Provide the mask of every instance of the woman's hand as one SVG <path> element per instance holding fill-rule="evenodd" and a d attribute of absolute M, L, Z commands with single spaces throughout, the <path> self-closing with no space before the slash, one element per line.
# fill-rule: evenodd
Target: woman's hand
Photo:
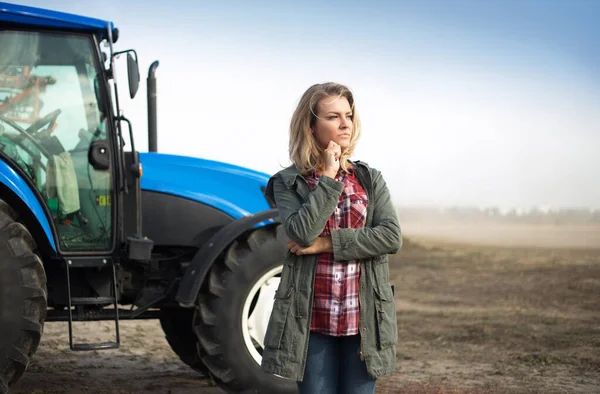
<path fill-rule="evenodd" d="M 330 236 L 323 237 L 318 237 L 313 244 L 307 247 L 303 247 L 294 242 L 290 240 L 288 242 L 288 249 L 293 253 L 297 255 L 302 255 L 315 254 L 329 252 L 329 253 L 333 252 L 332 240 Z"/>
<path fill-rule="evenodd" d="M 324 168 L 323 175 L 325 175 L 335 179 L 340 166 L 339 159 L 341 155 L 341 148 L 338 144 L 331 140 L 323 153 L 323 158 Z"/>

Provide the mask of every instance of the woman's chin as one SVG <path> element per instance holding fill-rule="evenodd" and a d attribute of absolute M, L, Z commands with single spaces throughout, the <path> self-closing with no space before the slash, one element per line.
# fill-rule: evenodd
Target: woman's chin
<path fill-rule="evenodd" d="M 342 152 L 346 150 L 347 150 L 350 145 L 350 141 L 347 139 L 340 139 L 338 140 L 333 140 L 335 143 L 339 145 L 342 151 Z M 324 150 L 326 149 L 328 144 L 320 144 L 322 149 Z"/>

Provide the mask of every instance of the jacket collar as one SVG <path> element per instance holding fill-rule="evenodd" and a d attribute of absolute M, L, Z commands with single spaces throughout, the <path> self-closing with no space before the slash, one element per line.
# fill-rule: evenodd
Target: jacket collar
<path fill-rule="evenodd" d="M 292 165 L 280 171 L 279 174 L 282 180 L 288 189 L 294 186 L 297 177 L 304 179 L 304 177 L 300 173 L 296 167 Z M 349 161 L 354 166 L 356 170 L 360 172 L 362 169 L 368 173 L 370 172 L 370 167 L 366 162 L 356 161 Z"/>
<path fill-rule="evenodd" d="M 296 185 L 297 177 L 301 178 L 305 182 L 306 182 L 305 178 L 300 173 L 296 167 L 293 165 L 281 170 L 270 178 L 263 193 L 272 207 L 276 206 L 273 193 L 273 181 L 275 177 L 279 176 L 287 189 L 290 189 Z M 366 162 L 356 161 L 349 161 L 354 167 L 360 180 L 364 181 L 371 180 L 371 170 L 369 166 Z M 367 191 L 370 195 L 371 189 L 367 183 Z"/>

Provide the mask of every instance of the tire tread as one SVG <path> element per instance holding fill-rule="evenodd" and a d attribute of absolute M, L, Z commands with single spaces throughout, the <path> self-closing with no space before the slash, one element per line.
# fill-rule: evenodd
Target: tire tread
<path fill-rule="evenodd" d="M 8 268 L 10 264 L 23 272 L 29 271 L 27 275 L 21 274 L 21 278 L 29 278 L 28 283 L 21 283 L 21 289 L 25 301 L 29 301 L 36 308 L 25 308 L 31 315 L 21 315 L 19 322 L 21 329 L 8 353 L 0 356 L 5 358 L 5 360 L 0 359 L 0 394 L 8 391 L 11 385 L 17 382 L 27 368 L 33 355 L 36 351 L 39 345 L 47 312 L 46 276 L 42 261 L 35 252 L 36 244 L 32 236 L 23 224 L 19 222 L 15 211 L 2 200 L 0 200 L 0 254 L 3 258 L 2 263 Z"/>
<path fill-rule="evenodd" d="M 228 358 L 235 357 L 231 350 L 227 353 L 228 335 L 238 335 L 237 329 L 230 326 L 224 321 L 230 321 L 227 315 L 236 312 L 229 310 L 223 310 L 224 301 L 232 298 L 232 292 L 244 291 L 247 286 L 252 286 L 248 282 L 249 264 L 251 255 L 271 257 L 277 251 L 264 249 L 272 246 L 274 240 L 278 242 L 280 247 L 284 241 L 281 236 L 282 226 L 275 227 L 263 228 L 253 231 L 246 240 L 237 241 L 232 244 L 225 254 L 223 260 L 216 262 L 211 269 L 207 281 L 205 293 L 199 296 L 196 308 L 195 331 L 199 339 L 198 345 L 201 349 L 202 358 L 217 384 L 226 390 L 230 390 L 234 392 L 261 392 L 262 388 L 248 387 L 249 371 L 234 371 L 228 363 Z M 239 352 L 246 352 L 241 348 L 236 356 L 240 357 Z M 295 392 L 295 383 L 292 390 Z M 279 392 L 271 390 L 266 392 Z"/>

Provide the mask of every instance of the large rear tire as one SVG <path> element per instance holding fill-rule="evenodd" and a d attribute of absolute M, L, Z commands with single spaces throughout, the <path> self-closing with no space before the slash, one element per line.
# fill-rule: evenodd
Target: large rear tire
<path fill-rule="evenodd" d="M 28 366 L 32 356 L 36 351 L 40 341 L 47 310 L 46 277 L 43 265 L 38 255 L 34 253 L 35 243 L 30 233 L 22 224 L 17 221 L 17 215 L 4 201 L 0 200 L 0 393 L 6 393 L 11 386 L 18 381 Z"/>
<path fill-rule="evenodd" d="M 216 262 L 209 273 L 208 282 L 198 298 L 195 320 L 195 331 L 199 341 L 202 360 L 219 386 L 226 391 L 252 393 L 297 393 L 296 382 L 267 374 L 261 371 L 260 364 L 264 338 L 269 317 L 273 306 L 274 294 L 278 286 L 284 258 L 287 250 L 285 233 L 280 225 L 276 227 L 259 229 L 251 233 L 247 240 L 235 242 L 229 248 L 223 261 Z"/>

